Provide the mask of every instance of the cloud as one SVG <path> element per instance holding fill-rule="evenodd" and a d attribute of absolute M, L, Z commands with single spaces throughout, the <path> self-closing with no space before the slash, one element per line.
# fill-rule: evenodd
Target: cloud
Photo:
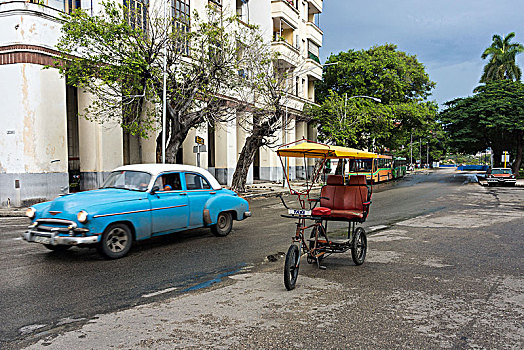
<path fill-rule="evenodd" d="M 357 2 L 344 0 L 324 1 L 324 9 L 320 19 L 320 25 L 324 32 L 324 43 L 320 57 L 325 60 L 330 54 L 351 49 L 361 49 L 386 43 L 397 44 L 400 50 L 417 55 L 418 59 L 427 67 L 431 77 L 438 85 L 435 95 L 439 104 L 455 96 L 469 95 L 476 85 L 480 76 L 484 62 L 480 57 L 484 49 L 490 45 L 493 34 L 505 35 L 512 31 L 516 32 L 515 41 L 524 43 L 524 22 L 521 17 L 524 12 L 524 0 L 395 0 L 374 0 Z M 520 57 L 517 62 L 522 66 L 524 58 Z"/>

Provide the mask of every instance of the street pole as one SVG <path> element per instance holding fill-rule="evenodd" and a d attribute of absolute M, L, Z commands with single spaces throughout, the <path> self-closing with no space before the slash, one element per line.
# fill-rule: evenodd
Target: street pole
<path fill-rule="evenodd" d="M 167 35 L 168 33 L 166 1 L 164 0 L 164 19 L 166 22 L 166 42 L 164 43 L 163 52 L 164 57 L 163 58 L 163 100 L 162 123 L 162 163 L 165 164 L 166 160 L 166 117 L 167 105 L 166 107 L 167 99 L 167 71 Z"/>
<path fill-rule="evenodd" d="M 410 165 L 414 164 L 413 163 L 412 161 L 413 155 L 413 135 L 411 130 L 410 150 Z"/>
<path fill-rule="evenodd" d="M 419 138 L 419 156 L 420 164 L 420 168 L 422 168 L 422 163 L 421 148 L 421 138 Z"/>
<path fill-rule="evenodd" d="M 427 143 L 427 159 L 428 169 L 429 167 L 429 143 Z"/>
<path fill-rule="evenodd" d="M 344 114 L 343 125 L 345 121 L 345 120 L 347 116 L 347 106 L 346 108 L 347 102 L 347 93 L 345 93 L 344 108 Z"/>
<path fill-rule="evenodd" d="M 285 107 L 285 112 L 283 126 L 282 125 L 283 138 L 284 144 L 287 144 L 287 129 L 286 127 L 288 115 L 288 108 L 287 103 Z M 286 157 L 285 160 L 285 166 L 283 170 L 284 171 L 283 178 L 283 186 L 281 186 L 285 188 L 286 182 L 286 172 L 290 172 L 288 171 L 289 167 L 288 158 L 290 157 Z M 290 177 L 288 173 L 287 176 Z"/>

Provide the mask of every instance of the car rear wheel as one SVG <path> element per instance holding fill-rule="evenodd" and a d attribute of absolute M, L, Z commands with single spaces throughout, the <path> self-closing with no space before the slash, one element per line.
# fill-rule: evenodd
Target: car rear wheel
<path fill-rule="evenodd" d="M 129 251 L 131 247 L 132 243 L 132 235 L 130 230 L 128 226 L 124 224 L 119 223 L 108 226 L 104 232 L 102 236 L 101 242 L 99 243 L 98 250 L 100 254 L 107 258 L 112 259 L 117 259 L 122 257 L 126 255 Z"/>
<path fill-rule="evenodd" d="M 218 215 L 217 222 L 215 225 L 211 226 L 211 230 L 214 235 L 220 237 L 226 236 L 230 233 L 232 229 L 233 221 L 232 216 L 230 212 L 223 212 Z"/>

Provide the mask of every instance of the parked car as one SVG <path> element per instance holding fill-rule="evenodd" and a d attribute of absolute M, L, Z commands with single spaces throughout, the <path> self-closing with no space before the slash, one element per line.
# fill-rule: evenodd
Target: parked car
<path fill-rule="evenodd" d="M 489 186 L 493 186 L 498 184 L 515 186 L 516 182 L 516 178 L 511 169 L 509 168 L 494 168 L 487 171 L 486 174 L 486 179 Z"/>
<path fill-rule="evenodd" d="M 232 228 L 233 220 L 242 220 L 251 216 L 247 201 L 232 191 L 223 188 L 209 172 L 201 168 L 185 165 L 163 164 L 137 164 L 120 167 L 112 171 L 100 189 L 61 196 L 52 201 L 37 204 L 27 209 L 26 215 L 32 220 L 32 224 L 22 236 L 25 241 L 40 243 L 52 250 L 65 250 L 72 246 L 87 247 L 95 246 L 102 255 L 112 259 L 121 258 L 128 253 L 133 242 L 179 231 L 202 227 L 209 227 L 215 236 L 227 236 Z"/>

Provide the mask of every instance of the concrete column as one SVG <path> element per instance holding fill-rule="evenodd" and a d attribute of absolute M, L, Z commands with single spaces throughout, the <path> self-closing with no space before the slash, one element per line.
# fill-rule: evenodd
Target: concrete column
<path fill-rule="evenodd" d="M 307 123 L 305 122 L 297 122 L 295 128 L 295 140 L 307 139 Z M 305 168 L 304 159 L 302 158 L 296 158 L 295 160 L 296 174 L 296 178 L 299 179 L 305 179 Z"/>
<path fill-rule="evenodd" d="M 80 116 L 79 121 L 79 142 L 80 158 L 81 180 L 81 189 L 85 190 L 99 188 L 103 183 L 109 172 L 123 164 L 123 136 L 122 129 L 117 121 L 107 121 L 103 124 L 90 121 Z M 93 96 L 83 91 L 79 91 L 78 96 L 78 110 L 82 111 L 91 103 Z"/>
<path fill-rule="evenodd" d="M 262 147 L 260 150 L 260 178 L 261 180 L 282 182 L 283 178 L 283 173 L 280 161 L 276 153 L 276 148 Z M 282 130 L 278 130 L 275 135 L 275 144 L 279 145 L 283 143 L 283 135 Z"/>
<path fill-rule="evenodd" d="M 286 138 L 285 142 L 288 143 L 294 142 L 296 139 L 296 133 L 295 129 L 296 125 L 294 117 L 292 118 L 288 114 L 288 123 L 286 129 Z M 296 158 L 292 157 L 288 157 L 290 158 L 284 159 L 284 164 L 287 168 L 287 172 L 290 180 L 296 180 Z"/>
<path fill-rule="evenodd" d="M 237 125 L 236 116 L 231 118 L 228 122 L 217 123 L 215 130 L 215 176 L 218 182 L 222 184 L 230 185 L 236 165 L 238 155 L 237 150 Z"/>
<path fill-rule="evenodd" d="M 307 126 L 307 134 L 306 138 L 311 141 L 317 141 L 317 129 L 316 125 L 312 123 L 308 123 Z M 307 168 L 308 174 L 312 174 L 315 164 L 315 159 L 308 159 L 307 162 Z"/>
<path fill-rule="evenodd" d="M 203 139 L 206 147 L 206 152 L 200 152 L 200 167 L 208 169 L 208 157 L 207 152 L 209 148 L 208 139 L 207 124 L 203 124 L 197 129 L 191 129 L 188 133 L 187 137 L 183 143 L 183 162 L 184 164 L 197 166 L 197 154 L 193 150 L 196 145 L 195 139 L 197 136 Z"/>
<path fill-rule="evenodd" d="M 151 133 L 147 139 L 145 138 L 141 138 L 140 141 L 141 149 L 142 153 L 141 155 L 141 159 L 143 163 L 156 163 L 156 139 L 157 135 L 155 133 Z"/>

